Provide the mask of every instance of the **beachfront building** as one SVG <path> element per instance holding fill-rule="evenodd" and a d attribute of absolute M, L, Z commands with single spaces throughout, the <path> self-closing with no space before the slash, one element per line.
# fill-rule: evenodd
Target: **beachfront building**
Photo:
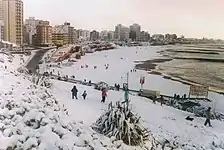
<path fill-rule="evenodd" d="M 114 39 L 118 41 L 125 41 L 129 40 L 129 35 L 130 29 L 129 28 L 124 26 L 120 24 L 119 24 L 116 26 L 115 27 Z"/>
<path fill-rule="evenodd" d="M 90 32 L 91 31 L 87 30 L 78 29 L 77 31 L 76 29 L 77 39 L 81 40 L 81 39 L 86 41 L 90 40 Z"/>
<path fill-rule="evenodd" d="M 35 19 L 35 17 L 29 17 L 29 18 L 25 20 L 23 33 L 23 37 L 24 43 L 29 45 L 33 45 L 33 40 L 34 42 L 33 38 L 36 33 L 36 28 L 37 26 L 40 22 L 40 20 L 42 24 L 43 23 L 48 24 L 47 21 L 46 21 Z"/>
<path fill-rule="evenodd" d="M 140 41 L 141 39 L 141 26 L 137 24 L 134 24 L 129 27 L 130 29 L 129 38 L 133 41 Z"/>
<path fill-rule="evenodd" d="M 51 27 L 49 21 L 40 21 L 36 28 L 36 33 L 33 37 L 33 44 L 39 46 L 48 46 L 52 45 L 52 25 Z"/>
<path fill-rule="evenodd" d="M 90 32 L 90 40 L 93 41 L 99 40 L 100 36 L 99 38 L 99 32 L 96 31 L 96 30 L 92 30 L 94 31 Z"/>
<path fill-rule="evenodd" d="M 57 25 L 53 27 L 52 36 L 52 37 L 54 40 L 54 42 L 56 38 L 57 39 L 64 38 L 62 39 L 63 41 L 63 45 L 68 44 L 73 44 L 74 42 L 74 27 L 72 26 L 71 25 L 69 22 L 66 22 L 62 25 Z"/>
<path fill-rule="evenodd" d="M 150 34 L 148 32 L 142 31 L 141 30 L 140 37 L 140 41 L 145 42 L 149 42 L 150 38 Z"/>

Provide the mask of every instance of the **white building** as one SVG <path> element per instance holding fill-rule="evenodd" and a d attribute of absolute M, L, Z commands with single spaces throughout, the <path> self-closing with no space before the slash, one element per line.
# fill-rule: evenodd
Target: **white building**
<path fill-rule="evenodd" d="M 88 30 L 79 29 L 78 31 L 77 29 L 77 36 L 79 40 L 80 38 L 83 42 L 83 39 L 85 41 L 90 40 L 90 31 Z"/>
<path fill-rule="evenodd" d="M 36 28 L 40 21 L 40 20 L 35 19 L 35 17 L 29 17 L 29 18 L 25 20 L 24 29 L 24 37 L 23 35 L 24 39 L 24 42 L 30 45 L 34 44 L 33 43 L 33 37 L 36 33 Z"/>
<path fill-rule="evenodd" d="M 102 40 L 106 40 L 104 41 L 109 40 L 108 36 L 109 32 L 106 30 L 102 31 L 100 33 L 100 39 Z"/>

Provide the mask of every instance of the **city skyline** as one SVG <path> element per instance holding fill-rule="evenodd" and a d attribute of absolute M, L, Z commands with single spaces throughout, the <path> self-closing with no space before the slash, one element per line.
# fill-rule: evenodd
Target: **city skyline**
<path fill-rule="evenodd" d="M 156 33 L 175 33 L 178 35 L 184 35 L 187 37 L 193 37 L 200 38 L 204 37 L 213 38 L 219 38 L 224 39 L 224 31 L 222 28 L 224 25 L 224 19 L 222 15 L 224 11 L 222 8 L 224 1 L 220 0 L 209 0 L 205 2 L 202 0 L 193 1 L 193 0 L 184 1 L 172 0 L 167 1 L 165 0 L 159 0 L 155 1 L 151 0 L 142 0 L 141 2 L 138 0 L 121 0 L 123 1 L 115 0 L 97 0 L 93 2 L 89 0 L 84 0 L 80 1 L 76 0 L 67 0 L 66 2 L 59 0 L 47 0 L 49 1 L 41 0 L 36 1 L 24 0 L 24 10 L 25 18 L 33 16 L 39 19 L 49 20 L 53 26 L 59 24 L 61 24 L 66 21 L 70 22 L 75 28 L 79 28 L 93 30 L 113 30 L 116 25 L 120 23 L 126 26 L 136 23 L 140 24 L 143 30 L 148 31 L 153 34 Z"/>

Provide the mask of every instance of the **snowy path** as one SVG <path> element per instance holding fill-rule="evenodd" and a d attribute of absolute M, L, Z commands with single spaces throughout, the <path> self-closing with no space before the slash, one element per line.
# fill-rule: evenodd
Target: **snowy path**
<path fill-rule="evenodd" d="M 222 122 L 216 120 L 212 121 L 214 128 L 204 127 L 203 124 L 205 120 L 204 118 L 197 118 L 192 122 L 185 120 L 185 117 L 192 114 L 185 112 L 170 107 L 164 106 L 161 107 L 159 104 L 154 104 L 150 101 L 144 98 L 136 96 L 130 96 L 133 109 L 142 116 L 143 119 L 149 128 L 155 136 L 160 139 L 161 138 L 173 139 L 175 136 L 181 144 L 185 144 L 194 145 L 199 148 L 201 146 L 205 147 L 206 149 L 210 149 L 211 142 L 214 140 L 224 139 L 224 126 Z M 58 100 L 68 108 L 71 113 L 72 118 L 78 121 L 83 120 L 85 124 L 90 125 L 107 109 L 107 104 L 111 101 L 115 102 L 123 99 L 123 92 L 109 91 L 107 103 L 105 104 L 100 103 L 101 93 L 88 86 L 77 85 L 79 92 L 79 100 L 72 100 L 70 91 L 74 84 L 65 83 L 60 81 L 54 81 L 53 92 Z M 82 100 L 81 95 L 84 90 L 87 90 L 88 95 L 86 100 Z"/>

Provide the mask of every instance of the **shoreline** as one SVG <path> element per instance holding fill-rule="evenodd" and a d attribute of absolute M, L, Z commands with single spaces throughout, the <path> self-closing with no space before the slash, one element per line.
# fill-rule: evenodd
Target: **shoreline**
<path fill-rule="evenodd" d="M 158 64 L 156 63 L 163 63 L 168 61 L 172 61 L 174 59 L 168 58 L 157 58 L 159 59 L 154 59 L 143 61 L 134 61 L 135 64 L 136 62 L 135 67 L 136 69 L 143 70 L 149 73 L 149 74 L 162 76 L 165 80 L 166 79 L 174 81 L 187 85 L 193 85 L 204 86 L 200 83 L 198 83 L 191 80 L 184 79 L 181 77 L 180 76 L 176 77 L 168 74 L 162 73 L 163 72 L 157 70 Z M 224 90 L 217 87 L 215 87 L 209 86 L 209 91 L 214 92 L 218 94 L 224 95 Z"/>
<path fill-rule="evenodd" d="M 195 82 L 190 80 L 184 79 L 180 77 L 174 77 L 170 75 L 162 73 L 163 72 L 153 70 L 147 73 L 149 73 L 149 74 L 162 76 L 165 80 L 166 79 L 174 81 L 179 82 L 186 85 L 192 85 L 203 86 L 202 84 L 198 83 Z M 214 92 L 218 94 L 224 95 L 224 90 L 219 89 L 216 87 L 209 87 L 209 91 Z"/>

